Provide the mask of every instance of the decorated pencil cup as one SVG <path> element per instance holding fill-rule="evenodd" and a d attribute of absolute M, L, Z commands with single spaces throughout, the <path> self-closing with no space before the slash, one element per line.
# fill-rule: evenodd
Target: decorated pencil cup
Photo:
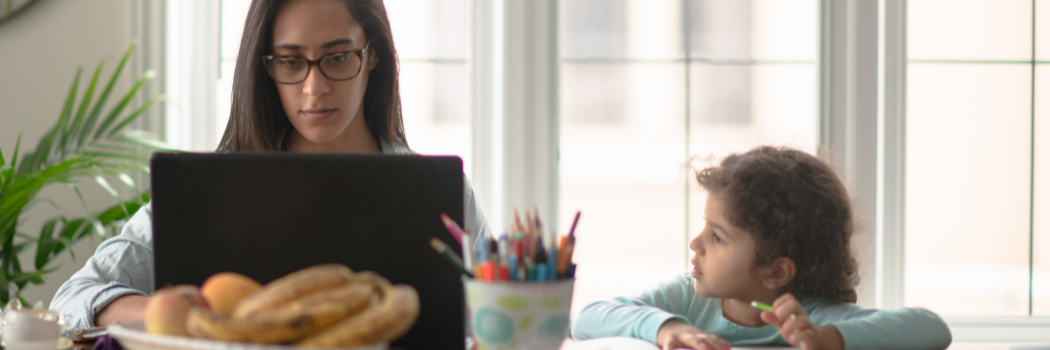
<path fill-rule="evenodd" d="M 528 282 L 487 282 L 464 277 L 463 281 L 468 305 L 468 320 L 477 350 L 539 349 L 558 349 L 568 335 L 570 307 L 575 279 L 568 279 L 542 283 Z"/>

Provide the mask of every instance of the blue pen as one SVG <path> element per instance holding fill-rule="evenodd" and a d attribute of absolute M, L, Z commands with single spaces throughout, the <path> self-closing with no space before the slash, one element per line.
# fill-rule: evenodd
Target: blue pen
<path fill-rule="evenodd" d="M 510 272 L 509 275 L 509 279 L 512 281 L 517 281 L 518 279 L 517 273 L 518 259 L 517 254 L 512 252 L 508 257 L 509 265 L 508 263 L 508 268 Z"/>
<path fill-rule="evenodd" d="M 548 269 L 548 280 L 553 281 L 557 281 L 557 272 L 556 267 L 557 263 L 558 251 L 557 243 L 553 241 L 550 246 L 547 263 Z"/>
<path fill-rule="evenodd" d="M 525 259 L 525 270 L 527 278 L 527 281 L 536 281 L 535 269 L 535 265 L 532 260 L 532 258 L 526 254 Z"/>
<path fill-rule="evenodd" d="M 478 260 L 479 263 L 483 263 L 489 260 L 490 251 L 490 238 L 486 235 L 482 237 L 483 240 L 479 250 L 480 256 Z"/>
<path fill-rule="evenodd" d="M 508 242 L 507 235 L 503 233 L 500 237 L 497 244 L 498 254 L 500 261 L 501 265 L 506 265 L 508 261 L 507 262 L 508 245 L 507 247 Z"/>
<path fill-rule="evenodd" d="M 536 281 L 539 282 L 544 282 L 548 280 L 549 275 L 547 267 L 547 263 L 540 263 L 536 265 L 536 277 L 537 275 Z"/>

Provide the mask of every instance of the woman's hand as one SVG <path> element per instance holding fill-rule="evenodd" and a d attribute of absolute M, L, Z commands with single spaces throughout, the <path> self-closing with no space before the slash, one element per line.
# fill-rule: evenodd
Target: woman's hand
<path fill-rule="evenodd" d="M 708 334 L 699 329 L 678 320 L 672 319 L 665 322 L 658 331 L 657 342 L 661 349 L 668 350 L 680 348 L 687 348 L 707 350 L 728 350 L 732 347 L 728 342 L 716 336 Z"/>
<path fill-rule="evenodd" d="M 816 326 L 808 316 L 794 296 L 790 294 L 785 294 L 775 300 L 772 312 L 763 311 L 760 315 L 763 321 L 776 327 L 784 338 L 792 345 L 805 350 L 836 350 L 844 348 L 844 343 L 840 333 L 834 326 L 828 325 L 821 327 Z"/>

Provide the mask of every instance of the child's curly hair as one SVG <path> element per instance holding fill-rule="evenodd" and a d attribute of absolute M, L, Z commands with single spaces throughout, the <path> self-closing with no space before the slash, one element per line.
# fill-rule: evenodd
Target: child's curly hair
<path fill-rule="evenodd" d="M 842 302 L 855 303 L 857 298 L 855 287 L 858 283 L 857 262 L 851 251 L 850 240 L 854 230 L 854 220 L 851 203 L 846 188 L 829 164 L 813 156 L 794 149 L 762 146 L 741 154 L 734 154 L 727 157 L 716 166 L 708 167 L 697 173 L 698 184 L 724 202 L 728 221 L 752 235 L 756 243 L 756 266 L 765 266 L 780 257 L 789 257 L 796 265 L 796 276 L 780 290 L 791 293 L 801 300 L 807 297 L 821 297 Z"/>

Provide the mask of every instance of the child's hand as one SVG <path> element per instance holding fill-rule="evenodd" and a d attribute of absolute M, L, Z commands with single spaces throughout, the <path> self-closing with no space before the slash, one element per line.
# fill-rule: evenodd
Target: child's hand
<path fill-rule="evenodd" d="M 701 330 L 690 325 L 677 320 L 671 319 L 663 324 L 658 331 L 657 342 L 661 349 L 668 350 L 682 348 L 687 348 L 707 350 L 728 350 L 732 347 L 728 342 L 714 335 L 707 334 Z"/>
<path fill-rule="evenodd" d="M 828 325 L 821 327 L 816 326 L 808 316 L 794 296 L 790 294 L 784 294 L 775 301 L 773 305 L 774 312 L 763 311 L 760 316 L 762 320 L 776 327 L 784 338 L 792 345 L 807 350 L 844 349 L 844 343 L 839 332 L 834 326 Z"/>

